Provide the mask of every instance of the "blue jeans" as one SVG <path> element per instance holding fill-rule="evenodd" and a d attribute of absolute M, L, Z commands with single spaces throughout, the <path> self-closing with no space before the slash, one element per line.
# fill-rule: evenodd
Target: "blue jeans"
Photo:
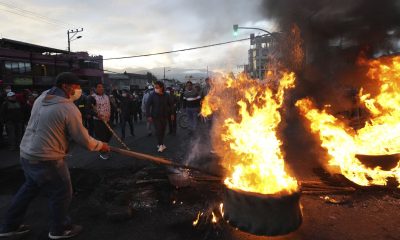
<path fill-rule="evenodd" d="M 198 117 L 199 112 L 199 108 L 186 108 L 186 112 L 188 116 L 188 118 L 189 130 L 194 131 L 196 130 Z"/>
<path fill-rule="evenodd" d="M 13 199 L 10 206 L 6 212 L 4 225 L 1 226 L 2 230 L 15 230 L 21 225 L 26 212 L 31 201 L 42 191 L 47 195 L 50 214 L 50 232 L 55 233 L 62 233 L 70 224 L 70 220 L 67 213 L 72 197 L 72 188 L 68 166 L 64 160 L 37 162 L 39 163 L 32 163 L 21 157 L 21 164 L 24 171 L 25 181 L 16 194 Z"/>

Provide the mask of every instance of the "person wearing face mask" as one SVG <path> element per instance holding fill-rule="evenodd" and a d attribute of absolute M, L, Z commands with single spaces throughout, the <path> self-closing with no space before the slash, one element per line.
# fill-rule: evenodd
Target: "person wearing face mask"
<path fill-rule="evenodd" d="M 20 103 L 17 101 L 16 96 L 14 92 L 8 92 L 6 101 L 2 104 L 0 112 L 1 121 L 6 127 L 6 132 L 8 137 L 9 145 L 10 150 L 17 150 L 21 140 L 23 127 L 24 115 L 24 110 Z"/>
<path fill-rule="evenodd" d="M 23 225 L 23 219 L 30 202 L 41 192 L 45 193 L 48 198 L 50 229 L 48 236 L 51 239 L 61 239 L 73 237 L 83 230 L 81 226 L 72 224 L 67 212 L 72 198 L 72 186 L 68 167 L 65 160 L 71 140 L 91 151 L 109 152 L 110 148 L 107 143 L 102 142 L 90 137 L 82 122 L 81 114 L 73 102 L 81 96 L 80 79 L 74 74 L 67 71 L 56 76 L 56 86 L 42 93 L 34 103 L 31 116 L 20 146 L 20 160 L 25 176 L 25 181 L 14 197 L 5 215 L 4 222 L 0 227 L 0 237 L 10 237 L 27 233 L 30 229 L 27 225 Z"/>
<path fill-rule="evenodd" d="M 157 148 L 158 152 L 163 152 L 166 148 L 164 141 L 165 132 L 168 118 L 174 119 L 174 115 L 171 114 L 172 104 L 171 100 L 169 96 L 165 91 L 164 87 L 164 83 L 160 81 L 156 81 L 154 88 L 154 92 L 149 96 L 146 106 L 146 112 L 147 120 L 153 123 L 154 125 L 157 138 Z"/>
<path fill-rule="evenodd" d="M 133 118 L 134 108 L 135 108 L 133 99 L 128 95 L 128 91 L 126 90 L 122 90 L 122 94 L 120 96 L 115 90 L 113 93 L 114 96 L 116 96 L 120 103 L 119 105 L 120 109 L 121 132 L 121 139 L 124 140 L 125 138 L 125 131 L 126 123 L 128 123 L 130 130 L 130 132 L 131 136 L 135 136 L 134 131 L 134 127 L 132 119 Z"/>

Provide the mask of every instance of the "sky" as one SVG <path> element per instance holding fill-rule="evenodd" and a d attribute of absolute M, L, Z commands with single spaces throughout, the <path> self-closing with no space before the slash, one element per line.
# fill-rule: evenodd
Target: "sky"
<path fill-rule="evenodd" d="M 62 49 L 67 49 L 67 30 L 81 28 L 85 30 L 79 34 L 83 37 L 71 42 L 71 51 L 86 51 L 94 55 L 101 55 L 105 58 L 127 56 L 167 51 L 199 46 L 245 38 L 251 33 L 260 34 L 257 30 L 241 30 L 236 38 L 232 33 L 233 23 L 241 26 L 258 27 L 271 31 L 275 30 L 274 24 L 268 21 L 261 10 L 261 0 L 149 0 L 71 0 L 67 1 L 55 0 L 40 0 L 36 1 L 18 0 L 9 1 L 0 0 L 0 31 L 1 37 Z M 238 70 L 237 66 L 247 64 L 247 52 L 250 46 L 249 40 L 222 46 L 185 52 L 132 59 L 104 61 L 104 68 L 119 72 L 125 71 L 132 72 L 142 69 L 167 68 L 168 74 L 173 74 L 173 69 L 204 69 L 208 67 L 210 71 L 228 72 Z"/>

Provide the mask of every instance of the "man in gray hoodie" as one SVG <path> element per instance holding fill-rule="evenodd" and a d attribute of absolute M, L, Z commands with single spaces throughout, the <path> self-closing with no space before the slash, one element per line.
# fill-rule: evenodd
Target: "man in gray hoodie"
<path fill-rule="evenodd" d="M 73 102 L 81 96 L 80 79 L 73 73 L 66 72 L 59 74 L 56 78 L 56 86 L 42 94 L 35 102 L 32 109 L 32 113 L 20 146 L 20 158 L 25 177 L 25 182 L 14 197 L 9 208 L 6 213 L 4 224 L 0 226 L 0 237 L 7 237 L 27 233 L 30 229 L 25 225 L 21 225 L 29 204 L 41 191 L 45 192 L 49 199 L 50 219 L 50 231 L 48 235 L 50 239 L 63 239 L 75 236 L 83 229 L 80 225 L 72 225 L 67 213 L 72 196 L 72 186 L 68 167 L 65 160 L 69 147 L 70 139 L 92 151 L 108 152 L 110 150 L 108 145 L 89 136 L 88 132 L 83 125 L 80 111 Z"/>

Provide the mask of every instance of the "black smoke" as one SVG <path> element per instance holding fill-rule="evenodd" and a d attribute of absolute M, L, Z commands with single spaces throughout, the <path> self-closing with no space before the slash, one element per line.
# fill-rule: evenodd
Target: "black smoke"
<path fill-rule="evenodd" d="M 298 26 L 304 41 L 305 63 L 303 69 L 298 73 L 301 81 L 297 89 L 298 94 L 312 97 L 320 104 L 335 104 L 339 100 L 347 105 L 352 103 L 345 103 L 345 99 L 354 93 L 350 90 L 359 88 L 360 71 L 356 66 L 357 58 L 362 54 L 370 58 L 380 55 L 394 54 L 399 51 L 400 25 L 400 1 L 396 0 L 270 0 L 264 0 L 262 11 L 266 17 L 275 21 L 283 33 L 290 31 L 294 24 Z"/>
<path fill-rule="evenodd" d="M 289 162 L 300 165 L 307 161 L 306 165 L 311 165 L 310 160 L 319 160 L 326 163 L 327 154 L 322 150 L 320 140 L 311 134 L 303 125 L 294 104 L 299 98 L 310 97 L 320 107 L 327 104 L 331 105 L 331 113 L 351 112 L 357 104 L 355 99 L 360 88 L 365 83 L 366 69 L 358 65 L 357 61 L 361 55 L 372 58 L 382 55 L 390 55 L 399 53 L 400 25 L 400 1 L 396 0 L 264 0 L 262 11 L 265 17 L 276 22 L 283 34 L 290 33 L 295 24 L 300 29 L 304 53 L 304 63 L 301 69 L 296 69 L 296 88 L 286 108 L 285 129 L 283 139 L 284 146 Z"/>

